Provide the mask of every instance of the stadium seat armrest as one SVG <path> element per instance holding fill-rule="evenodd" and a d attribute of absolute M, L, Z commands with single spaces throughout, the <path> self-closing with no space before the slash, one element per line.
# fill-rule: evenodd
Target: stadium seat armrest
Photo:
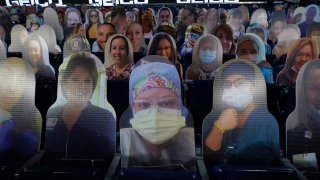
<path fill-rule="evenodd" d="M 197 156 L 196 158 L 198 170 L 199 170 L 199 173 L 201 177 L 201 179 L 205 180 L 209 180 L 209 178 L 205 164 L 202 156 Z"/>
<path fill-rule="evenodd" d="M 21 174 L 27 167 L 32 165 L 40 161 L 40 160 L 43 156 L 45 153 L 45 151 L 43 150 L 39 150 L 41 151 L 38 151 L 36 155 L 35 155 L 20 167 L 14 174 L 14 178 L 16 179 L 20 179 L 21 175 Z"/>
<path fill-rule="evenodd" d="M 119 162 L 121 158 L 120 154 L 116 153 L 109 167 L 105 177 L 105 180 L 112 180 L 115 174 L 117 168 L 119 164 Z"/>

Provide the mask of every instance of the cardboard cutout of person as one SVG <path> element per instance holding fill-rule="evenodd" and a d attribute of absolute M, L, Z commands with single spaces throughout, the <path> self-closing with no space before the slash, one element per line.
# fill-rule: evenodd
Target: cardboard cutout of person
<path fill-rule="evenodd" d="M 202 36 L 196 41 L 192 56 L 192 63 L 189 67 L 186 72 L 186 80 L 205 80 L 214 79 L 216 74 L 217 74 L 218 70 L 222 63 L 222 57 L 223 55 L 222 46 L 219 39 L 216 37 L 212 35 L 208 34 L 209 35 L 204 35 Z"/>
<path fill-rule="evenodd" d="M 0 62 L 0 81 L 1 79 L 0 91 L 0 162 L 24 162 L 37 153 L 40 145 L 40 140 L 42 119 L 40 114 L 35 105 L 35 77 L 29 64 L 20 58 L 13 57 Z"/>
<path fill-rule="evenodd" d="M 203 151 L 205 159 L 214 164 L 222 163 L 249 164 L 255 164 L 259 165 L 266 164 L 271 165 L 279 162 L 280 149 L 279 144 L 279 128 L 276 120 L 268 111 L 266 97 L 266 86 L 262 74 L 257 66 L 251 62 L 241 59 L 236 59 L 228 61 L 222 65 L 215 79 L 213 87 L 213 109 L 206 117 L 203 124 Z"/>
<path fill-rule="evenodd" d="M 55 78 L 55 72 L 53 68 L 49 62 L 49 54 L 48 47 L 46 42 L 40 35 L 36 33 L 31 33 L 33 34 L 28 35 L 23 45 L 22 55 L 23 59 L 31 65 L 34 73 L 36 76 L 37 82 L 40 78 L 44 81 L 50 80 L 54 80 Z"/>
<path fill-rule="evenodd" d="M 6 46 L 4 42 L 3 43 L 1 39 L 0 41 L 0 61 L 7 59 L 7 57 Z"/>
<path fill-rule="evenodd" d="M 81 17 L 80 13 L 77 9 L 73 8 L 68 8 L 66 12 L 65 13 L 64 20 L 65 26 L 64 24 L 65 28 L 69 28 L 73 26 L 73 24 L 80 23 L 81 23 Z"/>
<path fill-rule="evenodd" d="M 57 45 L 56 36 L 54 29 L 50 26 L 48 25 L 45 25 L 41 26 L 37 32 L 37 33 L 41 35 L 42 37 L 46 42 L 48 46 L 48 49 L 50 53 L 57 54 L 61 52 L 61 48 Z"/>
<path fill-rule="evenodd" d="M 320 164 L 320 144 L 318 143 L 320 140 L 320 108 L 319 104 L 320 100 L 319 98 L 320 92 L 320 58 L 312 61 L 307 62 L 301 69 L 298 74 L 296 82 L 296 106 L 294 110 L 288 117 L 286 123 L 286 133 L 287 158 L 291 160 L 293 164 L 300 170 L 305 171 L 312 171 L 317 172 Z"/>
<path fill-rule="evenodd" d="M 105 63 L 107 79 L 110 80 L 129 80 L 130 75 L 134 65 L 132 44 L 128 38 L 124 36 L 119 34 L 114 34 L 116 35 L 111 36 L 108 40 L 105 47 Z"/>
<path fill-rule="evenodd" d="M 63 57 L 64 59 L 69 56 L 73 53 L 80 52 L 86 52 L 90 53 L 90 45 L 88 41 L 84 36 L 76 34 L 73 34 L 66 40 L 64 46 Z"/>
<path fill-rule="evenodd" d="M 58 16 L 55 10 L 51 8 L 46 8 L 43 13 L 44 23 L 50 26 L 54 29 L 56 36 L 56 37 L 58 41 L 62 41 L 64 38 L 64 34 L 63 29 L 59 22 Z"/>
<path fill-rule="evenodd" d="M 106 83 L 104 73 L 105 73 L 103 64 L 95 57 L 91 53 L 82 52 L 72 54 L 68 59 L 64 61 L 59 70 L 58 98 L 54 105 L 48 110 L 46 128 L 46 139 L 45 148 L 49 158 L 82 159 L 111 159 L 115 151 L 116 123 L 115 119 L 111 112 L 106 107 Z M 100 97 L 97 100 L 97 93 Z"/>
<path fill-rule="evenodd" d="M 27 30 L 24 26 L 20 25 L 14 25 L 11 31 L 11 43 L 9 47 L 8 48 L 8 52 L 22 52 L 23 46 L 23 44 L 25 40 L 28 35 L 28 31 Z"/>
<path fill-rule="evenodd" d="M 87 34 L 89 38 L 94 39 L 95 39 L 97 35 L 97 31 L 98 25 L 103 23 L 103 17 L 101 12 L 97 9 L 89 9 L 88 11 L 87 9 L 86 16 L 85 29 L 86 29 L 88 33 Z"/>
<path fill-rule="evenodd" d="M 161 170 L 173 170 L 195 171 L 195 155 L 194 132 L 193 127 L 186 127 L 186 119 L 182 111 L 183 107 L 181 97 L 180 77 L 174 65 L 169 62 L 165 63 L 156 62 L 140 63 L 138 61 L 139 66 L 135 67 L 130 78 L 129 87 L 129 95 L 130 105 L 133 111 L 133 115 L 132 119 L 124 119 L 131 122 L 131 127 L 120 127 L 120 146 L 122 154 L 121 163 L 122 168 L 135 168 Z M 156 59 L 162 58 L 160 57 L 153 57 Z"/>

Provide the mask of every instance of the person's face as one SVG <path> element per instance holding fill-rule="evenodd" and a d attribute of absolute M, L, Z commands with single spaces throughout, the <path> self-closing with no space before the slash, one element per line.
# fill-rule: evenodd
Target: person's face
<path fill-rule="evenodd" d="M 181 24 L 187 26 L 193 23 L 194 23 L 194 16 L 191 11 L 187 9 L 183 9 L 181 13 Z"/>
<path fill-rule="evenodd" d="M 115 33 L 113 29 L 110 25 L 102 25 L 98 28 L 97 37 L 97 44 L 100 50 L 104 52 L 105 46 L 106 43 L 110 36 L 114 35 Z"/>
<path fill-rule="evenodd" d="M 211 41 L 206 40 L 200 43 L 202 44 L 199 44 L 199 49 L 203 51 L 209 50 L 213 50 L 212 43 Z"/>
<path fill-rule="evenodd" d="M 68 100 L 70 104 L 79 105 L 87 103 L 90 100 L 93 93 L 93 81 L 87 69 L 83 66 L 79 66 L 75 68 L 73 72 L 68 72 L 72 74 L 70 76 L 67 80 L 66 78 L 65 87 L 65 91 L 66 97 Z"/>
<path fill-rule="evenodd" d="M 303 48 L 299 50 L 295 56 L 295 62 L 294 67 L 299 71 L 304 64 L 313 58 L 311 45 L 308 44 L 303 47 Z"/>
<path fill-rule="evenodd" d="M 116 31 L 117 34 L 120 34 L 125 35 L 126 33 L 127 26 L 126 19 L 125 17 L 120 17 L 119 15 L 115 17 L 111 20 L 112 25 L 113 24 L 114 24 Z"/>
<path fill-rule="evenodd" d="M 57 13 L 60 26 L 61 25 L 65 24 L 64 23 L 63 14 L 61 13 Z"/>
<path fill-rule="evenodd" d="M 76 33 L 77 34 L 82 35 L 82 36 L 86 37 L 86 33 L 85 29 L 83 25 L 81 25 Z"/>
<path fill-rule="evenodd" d="M 22 71 L 14 71 L 14 69 L 8 68 L 0 68 L 0 80 L 1 84 L 0 89 L 0 108 L 5 110 L 9 112 L 11 112 L 12 107 L 19 102 L 22 97 L 26 87 L 23 87 L 22 83 L 24 78 L 26 77 L 26 72 Z M 13 75 L 7 76 L 9 75 L 7 74 L 15 74 Z"/>
<path fill-rule="evenodd" d="M 127 30 L 127 36 L 130 40 L 133 46 L 141 46 L 142 40 L 143 42 L 144 37 L 143 33 L 142 28 L 139 24 L 132 24 L 132 26 L 131 24 Z"/>
<path fill-rule="evenodd" d="M 72 24 L 79 23 L 80 21 L 78 14 L 75 12 L 71 12 L 68 14 L 67 21 L 67 27 L 71 27 Z"/>
<path fill-rule="evenodd" d="M 32 40 L 31 42 L 30 40 L 29 46 L 29 50 L 28 48 L 29 53 L 29 57 L 32 64 L 34 65 L 38 63 L 39 63 L 39 62 L 41 59 L 41 50 L 40 43 L 36 41 Z"/>
<path fill-rule="evenodd" d="M 254 63 L 256 62 L 256 59 L 258 55 L 258 48 L 256 44 L 252 41 L 248 40 L 249 41 L 245 41 L 238 46 L 237 53 L 239 57 L 239 58 L 248 60 Z"/>
<path fill-rule="evenodd" d="M 294 24 L 300 23 L 302 18 L 302 14 L 300 13 L 296 15 L 295 15 L 292 22 Z"/>
<path fill-rule="evenodd" d="M 241 28 L 242 22 L 242 18 L 240 16 L 232 14 L 229 20 L 228 24 L 230 24 L 230 25 L 235 32 L 238 32 Z"/>
<path fill-rule="evenodd" d="M 31 27 L 31 29 L 37 31 L 39 29 L 39 25 L 34 23 L 33 23 Z"/>
<path fill-rule="evenodd" d="M 314 20 L 314 16 L 315 17 L 317 12 L 315 7 L 311 7 L 311 9 L 310 7 L 306 13 L 306 21 L 308 22 L 312 22 Z"/>
<path fill-rule="evenodd" d="M 152 27 L 152 17 L 148 15 L 144 16 L 144 18 L 142 20 L 142 26 L 145 27 Z"/>
<path fill-rule="evenodd" d="M 34 6 L 27 6 L 27 10 L 28 14 L 35 14 L 36 13 L 35 8 Z"/>
<path fill-rule="evenodd" d="M 231 38 L 233 37 L 228 37 L 227 33 L 226 33 L 221 29 L 219 30 L 218 30 L 216 35 L 220 41 L 222 45 L 224 55 L 225 54 L 229 54 L 230 51 L 232 46 L 232 40 Z"/>
<path fill-rule="evenodd" d="M 164 9 L 165 10 L 161 10 L 159 14 L 159 20 L 160 24 L 164 22 L 166 22 L 170 23 L 170 17 L 171 19 L 170 14 L 170 12 L 168 10 Z"/>
<path fill-rule="evenodd" d="M 124 63 L 126 63 L 127 58 L 128 54 L 128 50 L 126 48 L 126 42 L 121 38 L 117 38 L 113 40 L 111 46 L 111 55 L 113 59 L 115 64 Z"/>
<path fill-rule="evenodd" d="M 81 11 L 84 15 L 85 14 L 88 8 L 85 4 L 82 4 L 81 7 Z"/>
<path fill-rule="evenodd" d="M 207 21 L 207 27 L 210 31 L 214 29 L 217 25 L 218 23 L 217 14 L 213 12 L 214 13 L 210 13 L 208 16 Z"/>
<path fill-rule="evenodd" d="M 284 24 L 282 21 L 276 21 L 273 26 L 273 31 L 275 38 L 277 38 L 282 30 L 283 30 Z"/>
<path fill-rule="evenodd" d="M 158 45 L 158 47 L 156 51 L 156 55 L 158 55 L 162 56 L 167 59 L 169 60 L 171 55 L 171 48 L 172 48 L 169 41 L 166 39 L 161 39 Z"/>
<path fill-rule="evenodd" d="M 89 15 L 90 16 L 89 19 L 90 17 L 90 22 L 93 24 L 97 24 L 98 20 L 98 15 L 97 11 L 93 11 L 95 10 L 91 11 Z"/>
<path fill-rule="evenodd" d="M 306 94 L 307 98 L 308 106 L 311 107 L 315 108 L 316 110 L 320 110 L 320 69 L 314 69 L 310 74 L 310 78 L 306 79 L 308 81 L 307 86 L 307 90 Z"/>
<path fill-rule="evenodd" d="M 177 96 L 173 91 L 163 88 L 152 88 L 150 89 L 145 91 L 136 96 L 133 103 L 133 108 L 134 112 L 136 112 L 150 108 L 152 107 L 150 106 L 155 106 L 158 108 L 173 109 L 177 109 L 177 110 L 181 109 L 180 102 Z"/>

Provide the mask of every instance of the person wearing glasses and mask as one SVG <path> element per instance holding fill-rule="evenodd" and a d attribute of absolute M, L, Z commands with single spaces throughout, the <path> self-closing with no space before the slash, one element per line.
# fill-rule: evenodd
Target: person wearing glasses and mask
<path fill-rule="evenodd" d="M 282 69 L 279 73 L 277 77 L 277 84 L 280 85 L 284 85 L 286 86 L 291 85 L 295 85 L 295 82 L 298 74 L 302 66 L 307 62 L 311 60 L 316 59 L 319 55 L 319 51 L 318 46 L 316 41 L 311 38 L 305 38 L 307 37 L 296 40 L 288 49 L 287 57 L 284 69 Z"/>
<path fill-rule="evenodd" d="M 180 83 L 179 76 L 174 66 L 170 63 L 153 62 L 153 63 L 142 64 L 134 68 L 131 75 L 129 83 L 129 97 L 130 105 L 134 116 L 129 120 L 132 127 L 120 129 L 120 143 L 122 158 L 121 167 L 136 168 L 146 168 L 151 166 L 168 170 L 176 170 L 177 168 L 185 170 L 195 170 L 194 158 L 195 154 L 194 141 L 194 131 L 193 127 L 186 127 L 185 107 L 182 105 Z"/>
<path fill-rule="evenodd" d="M 231 60 L 222 65 L 215 79 L 213 90 L 214 94 L 213 99 L 213 107 L 212 111 L 205 119 L 203 125 L 203 129 L 205 141 L 204 153 L 214 160 L 215 163 L 230 163 L 253 164 L 273 164 L 279 162 L 279 129 L 276 119 L 268 112 L 266 100 L 266 87 L 261 73 L 256 65 L 248 61 L 240 59 Z"/>

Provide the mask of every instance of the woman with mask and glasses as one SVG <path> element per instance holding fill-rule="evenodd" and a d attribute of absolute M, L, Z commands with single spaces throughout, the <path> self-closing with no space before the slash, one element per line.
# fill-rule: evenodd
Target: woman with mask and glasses
<path fill-rule="evenodd" d="M 201 80 L 214 79 L 215 76 L 219 68 L 222 63 L 222 46 L 218 38 L 212 35 L 204 35 L 199 38 L 195 44 L 195 48 L 193 50 L 193 57 L 192 59 L 193 61 L 190 67 L 187 69 L 186 74 L 186 79 L 189 80 Z"/>
<path fill-rule="evenodd" d="M 222 65 L 215 79 L 213 90 L 214 94 L 213 99 L 213 107 L 212 111 L 205 119 L 203 125 L 203 129 L 205 141 L 204 153 L 208 158 L 213 159 L 213 163 L 230 163 L 253 164 L 273 164 L 278 162 L 280 153 L 279 148 L 279 129 L 276 119 L 268 112 L 266 98 L 266 86 L 262 75 L 257 66 L 250 62 L 241 59 L 231 60 Z"/>
<path fill-rule="evenodd" d="M 166 63 L 154 62 L 152 63 L 142 64 L 134 68 L 131 75 L 129 85 L 129 94 L 130 106 L 133 112 L 133 118 L 129 119 L 132 127 L 120 129 L 120 143 L 122 158 L 122 167 L 139 168 L 157 167 L 158 169 L 177 170 L 175 169 L 190 170 L 195 170 L 194 157 L 195 156 L 194 131 L 193 127 L 186 127 L 185 107 L 182 105 L 180 81 L 178 73 L 175 68 L 171 63 Z"/>

